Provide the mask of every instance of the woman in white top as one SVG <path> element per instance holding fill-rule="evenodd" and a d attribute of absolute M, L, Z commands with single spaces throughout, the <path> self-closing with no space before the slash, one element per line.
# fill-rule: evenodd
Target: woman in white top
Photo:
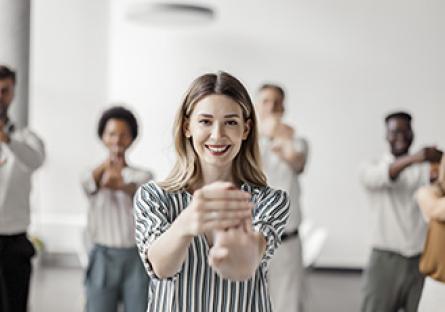
<path fill-rule="evenodd" d="M 117 311 L 118 304 L 122 300 L 125 312 L 144 312 L 147 306 L 148 279 L 138 255 L 134 236 L 135 228 L 133 213 L 132 198 L 137 188 L 142 184 L 152 178 L 151 173 L 128 165 L 126 159 L 126 152 L 137 136 L 138 132 L 138 127 L 136 119 L 130 111 L 122 107 L 112 107 L 104 112 L 99 120 L 98 134 L 109 153 L 107 159 L 93 170 L 88 172 L 84 178 L 82 184 L 90 202 L 90 206 L 88 218 L 88 231 L 94 246 L 90 254 L 85 283 L 87 299 L 86 308 L 88 312 L 110 312 Z"/>
<path fill-rule="evenodd" d="M 251 100 L 244 86 L 235 77 L 223 72 L 202 75 L 194 81 L 186 94 L 175 121 L 174 134 L 177 162 L 167 179 L 160 183 L 150 182 L 142 186 L 135 195 L 136 238 L 140 255 L 151 278 L 148 311 L 179 311 L 183 312 L 234 311 L 271 311 L 268 287 L 266 278 L 268 262 L 277 246 L 287 221 L 289 203 L 285 192 L 269 188 L 260 166 L 256 118 Z"/>
<path fill-rule="evenodd" d="M 441 222 L 445 222 L 445 156 L 442 156 L 442 160 L 439 169 L 439 175 L 437 183 L 419 189 L 416 194 L 417 200 L 422 211 L 427 221 L 436 220 Z M 431 276 L 426 276 L 419 305 L 418 311 L 423 312 L 440 312 L 445 310 L 445 282 L 443 279 L 443 274 L 445 267 L 445 259 L 444 259 L 436 264 L 435 273 L 440 273 L 434 278 Z M 444 244 L 442 251 L 437 251 L 438 255 L 444 254 L 445 245 Z M 440 241 L 445 243 L 445 237 Z M 434 246 L 441 244 L 438 241 Z M 440 277 L 441 277 L 441 280 L 436 279 Z"/>

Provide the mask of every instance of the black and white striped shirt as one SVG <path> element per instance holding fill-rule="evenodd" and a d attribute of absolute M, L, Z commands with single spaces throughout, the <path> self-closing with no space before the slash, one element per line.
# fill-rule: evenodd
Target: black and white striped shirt
<path fill-rule="evenodd" d="M 279 190 L 274 190 L 268 187 L 256 187 L 246 183 L 242 185 L 241 189 L 250 193 L 255 207 L 253 213 L 253 228 L 264 235 L 267 241 L 266 251 L 254 277 L 245 281 L 233 281 L 222 278 L 208 265 L 207 258 L 210 247 L 204 235 L 196 236 L 190 245 L 188 255 L 179 272 L 171 278 L 161 279 L 156 276 L 146 256 L 146 252 L 151 243 L 166 231 L 183 209 L 187 207 L 192 199 L 192 195 L 186 191 L 176 192 L 167 192 L 163 190 L 155 183 L 151 181 L 142 186 L 137 192 L 134 199 L 136 226 L 136 240 L 140 255 L 152 282 L 149 289 L 148 307 L 147 311 L 152 312 L 229 312 L 240 311 L 271 312 L 267 282 L 267 264 L 278 245 L 289 215 L 289 205 L 287 193 Z"/>

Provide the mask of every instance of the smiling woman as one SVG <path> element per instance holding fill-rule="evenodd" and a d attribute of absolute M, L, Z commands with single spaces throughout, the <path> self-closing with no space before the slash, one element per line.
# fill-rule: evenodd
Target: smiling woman
<path fill-rule="evenodd" d="M 288 218 L 289 204 L 286 192 L 269 188 L 260 166 L 260 161 L 255 114 L 251 100 L 244 86 L 234 77 L 224 72 L 202 75 L 193 82 L 178 112 L 174 126 L 175 145 L 177 153 L 177 162 L 168 178 L 160 183 L 150 182 L 140 187 L 135 196 L 136 236 L 140 255 L 152 280 L 149 295 L 149 311 L 260 311 L 259 307 L 266 312 L 271 310 L 266 274 L 268 262 L 280 242 L 280 238 Z"/>
<path fill-rule="evenodd" d="M 226 177 L 219 176 L 219 178 L 225 180 L 232 175 L 230 171 L 232 161 L 237 155 L 243 140 L 247 139 L 251 125 L 251 119 L 244 120 L 240 105 L 228 96 L 222 95 L 209 95 L 197 103 L 190 117 L 186 120 L 184 132 L 187 138 L 192 138 L 192 143 L 195 151 L 200 161 L 200 167 L 218 167 L 216 175 L 224 174 Z M 214 177 L 202 177 L 205 185 L 208 180 L 214 179 Z M 212 168 L 205 168 L 203 172 L 212 172 Z"/>

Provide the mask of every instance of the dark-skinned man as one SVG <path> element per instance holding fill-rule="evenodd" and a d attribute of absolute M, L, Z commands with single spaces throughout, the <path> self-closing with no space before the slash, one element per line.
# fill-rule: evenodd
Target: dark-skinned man
<path fill-rule="evenodd" d="M 410 153 L 410 148 L 414 138 L 414 134 L 411 125 L 411 116 L 405 112 L 395 112 L 385 117 L 386 133 L 386 138 L 391 151 L 379 159 L 365 164 L 361 169 L 361 181 L 369 194 L 373 217 L 370 221 L 373 227 L 371 256 L 364 277 L 363 299 L 361 308 L 361 312 L 396 312 L 402 309 L 406 312 L 416 312 L 421 293 L 424 279 L 418 268 L 420 255 L 422 251 L 426 233 L 427 226 L 415 201 L 414 194 L 418 188 L 430 182 L 430 163 L 435 163 L 440 161 L 443 152 L 434 147 L 425 147 L 414 153 Z"/>

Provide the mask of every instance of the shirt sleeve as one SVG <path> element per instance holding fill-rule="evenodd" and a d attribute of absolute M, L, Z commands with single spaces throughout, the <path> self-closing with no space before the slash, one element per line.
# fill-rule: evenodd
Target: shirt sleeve
<path fill-rule="evenodd" d="M 300 153 L 304 154 L 306 160 L 307 160 L 309 153 L 309 145 L 306 139 L 302 138 L 298 138 L 294 140 L 294 146 L 296 150 Z"/>
<path fill-rule="evenodd" d="M 262 264 L 266 264 L 273 255 L 275 250 L 281 242 L 281 236 L 283 233 L 289 217 L 289 202 L 288 195 L 286 192 L 279 190 L 274 190 L 270 188 L 266 188 L 263 193 L 257 201 L 254 208 L 253 225 L 254 230 L 263 234 L 267 242 L 265 254 L 263 255 Z"/>
<path fill-rule="evenodd" d="M 11 135 L 10 142 L 7 146 L 21 164 L 31 171 L 38 169 L 43 163 L 45 158 L 45 150 L 43 141 L 39 139 L 37 135 L 30 131 L 25 129 L 18 134 L 13 133 L 13 135 Z"/>
<path fill-rule="evenodd" d="M 359 172 L 360 180 L 364 187 L 369 190 L 372 191 L 380 190 L 386 188 L 392 187 L 396 183 L 390 179 L 389 172 L 389 168 L 391 164 L 389 161 L 382 161 L 378 162 L 371 162 L 363 163 L 360 167 Z"/>
<path fill-rule="evenodd" d="M 167 200 L 163 191 L 152 181 L 145 184 L 138 189 L 134 198 L 134 208 L 136 231 L 136 242 L 139 253 L 147 273 L 153 279 L 159 279 L 154 272 L 151 264 L 147 257 L 147 251 L 153 242 L 166 231 L 167 231 L 171 224 L 168 217 Z M 173 280 L 176 276 L 168 278 Z"/>
<path fill-rule="evenodd" d="M 92 170 L 87 170 L 83 175 L 81 179 L 81 184 L 83 189 L 87 196 L 91 196 L 98 192 L 98 188 L 94 179 L 93 175 Z"/>

